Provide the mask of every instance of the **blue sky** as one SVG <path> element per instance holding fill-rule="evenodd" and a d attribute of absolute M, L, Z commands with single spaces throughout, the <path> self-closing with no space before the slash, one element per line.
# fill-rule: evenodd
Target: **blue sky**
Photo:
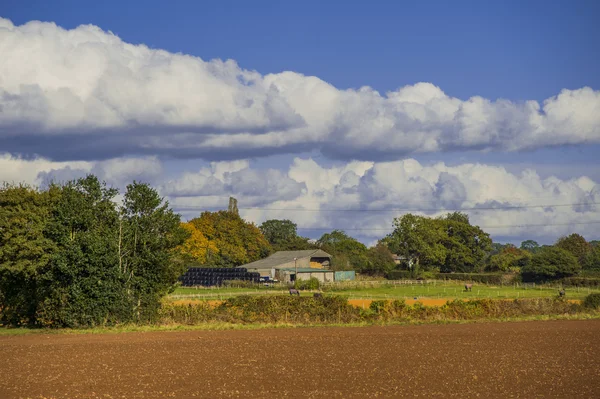
<path fill-rule="evenodd" d="M 397 203 L 434 204 L 442 211 L 458 204 L 463 207 L 490 202 L 501 194 L 503 203 L 572 203 L 600 201 L 600 91 L 600 50 L 600 1 L 372 1 L 249 1 L 52 1 L 4 0 L 0 5 L 0 17 L 5 18 L 7 63 L 0 70 L 0 151 L 12 173 L 0 176 L 0 180 L 21 179 L 36 184 L 43 175 L 67 178 L 94 171 L 118 186 L 127 178 L 146 178 L 175 203 L 199 208 L 216 204 L 215 196 L 237 195 L 243 203 L 260 208 L 327 207 L 332 202 L 348 208 L 398 207 Z M 559 221 L 562 225 L 600 217 L 596 208 L 552 215 L 498 213 L 475 220 L 480 224 L 494 226 L 537 220 Z M 570 229 L 598 238 L 598 226 L 568 226 L 544 229 L 508 228 L 497 233 L 504 240 L 518 241 L 529 234 L 549 243 Z M 363 215 L 352 222 L 335 220 L 323 210 L 323 223 L 290 210 L 289 216 L 303 226 L 388 228 L 391 223 Z M 474 162 L 492 174 L 500 167 L 496 185 L 467 167 Z M 256 222 L 282 214 L 258 209 L 245 215 Z M 214 59 L 234 60 L 238 66 L 207 62 Z M 361 240 L 372 243 L 376 236 L 362 232 Z M 257 199 L 256 186 L 272 193 Z M 58 27 L 30 23 L 36 20 L 55 23 Z M 167 53 L 146 53 L 140 45 Z M 268 175 L 267 182 L 247 183 Z M 387 182 L 386 173 L 399 178 Z M 107 32 L 119 37 L 116 43 Z"/>
<path fill-rule="evenodd" d="M 377 1 L 213 1 L 87 1 L 3 0 L 0 14 L 18 24 L 32 20 L 53 21 L 65 28 L 74 28 L 81 24 L 93 24 L 115 33 L 125 41 L 206 58 L 234 59 L 245 68 L 257 70 L 264 74 L 290 70 L 317 76 L 339 88 L 370 86 L 382 92 L 420 81 L 433 82 L 452 95 L 464 99 L 478 94 L 486 98 L 531 99 L 542 100 L 565 88 L 600 87 L 598 39 L 600 35 L 600 3 L 596 1 Z"/>

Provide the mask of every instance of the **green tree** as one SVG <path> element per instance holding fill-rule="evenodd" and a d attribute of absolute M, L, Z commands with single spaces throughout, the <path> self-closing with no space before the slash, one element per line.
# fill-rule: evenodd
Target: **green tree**
<path fill-rule="evenodd" d="M 4 185 L 0 190 L 0 324 L 23 325 L 34 325 L 38 302 L 37 281 L 40 272 L 48 263 L 56 250 L 55 244 L 45 236 L 44 232 L 50 216 L 51 192 L 40 192 L 26 185 Z"/>
<path fill-rule="evenodd" d="M 491 249 L 492 241 L 487 233 L 477 226 L 470 224 L 468 215 L 458 212 L 448 214 L 440 219 L 446 233 L 446 235 L 443 240 L 443 244 L 446 249 L 446 255 L 441 270 L 443 272 L 472 272 L 484 267 L 483 261 L 486 255 Z"/>
<path fill-rule="evenodd" d="M 153 317 L 159 306 L 161 297 L 173 290 L 178 278 L 185 270 L 185 265 L 173 261 L 176 248 L 184 243 L 189 236 L 188 232 L 181 226 L 180 217 L 171 210 L 168 203 L 164 201 L 153 188 L 146 184 L 135 182 L 128 185 L 121 210 L 122 220 L 119 230 L 119 273 L 125 280 L 125 286 L 128 300 L 133 303 L 132 310 L 137 321 Z"/>
<path fill-rule="evenodd" d="M 589 270 L 600 271 L 600 246 L 594 246 L 590 252 L 587 255 L 583 263 L 583 267 L 585 270 Z"/>
<path fill-rule="evenodd" d="M 315 247 L 308 242 L 308 238 L 297 236 L 297 225 L 289 220 L 281 220 L 273 219 L 266 221 L 259 226 L 259 229 L 275 251 L 301 250 L 314 248 Z"/>
<path fill-rule="evenodd" d="M 525 266 L 530 261 L 532 254 L 528 251 L 514 247 L 516 246 L 505 246 L 502 251 L 498 254 L 493 255 L 489 258 L 488 263 L 487 270 L 494 272 L 506 272 L 513 268 L 519 268 Z"/>
<path fill-rule="evenodd" d="M 576 258 L 573 254 L 566 250 L 558 247 L 545 247 L 531 257 L 531 261 L 520 270 L 525 280 L 546 280 L 567 277 L 577 274 L 582 269 Z"/>
<path fill-rule="evenodd" d="M 323 234 L 316 244 L 326 252 L 332 255 L 332 269 L 337 270 L 367 270 L 369 266 L 366 246 L 354 238 L 349 236 L 344 232 L 340 230 L 333 230 L 332 232 Z"/>
<path fill-rule="evenodd" d="M 108 188 L 92 175 L 70 182 L 62 186 L 53 186 L 49 189 L 56 193 L 51 209 L 50 218 L 45 229 L 45 236 L 52 240 L 57 249 L 52 254 L 47 265 L 40 269 L 36 283 L 38 303 L 36 313 L 36 323 L 44 326 L 67 327 L 84 327 L 129 320 L 122 295 L 122 286 L 116 265 L 118 260 L 117 243 L 119 217 L 113 200 L 118 191 Z"/>
<path fill-rule="evenodd" d="M 418 269 L 422 267 L 426 268 L 439 267 L 444 264 L 446 256 L 446 248 L 443 244 L 446 237 L 446 232 L 442 223 L 435 219 L 409 214 L 407 214 L 399 218 L 394 218 L 394 231 L 383 240 L 393 254 L 394 253 L 412 261 L 413 267 Z"/>
<path fill-rule="evenodd" d="M 559 238 L 555 245 L 556 246 L 563 249 L 568 251 L 576 257 L 582 265 L 585 259 L 592 248 L 590 244 L 586 241 L 584 237 L 578 234 L 571 234 L 571 235 Z"/>
<path fill-rule="evenodd" d="M 532 240 L 526 240 L 521 243 L 520 249 L 523 250 L 527 251 L 531 253 L 535 253 L 539 250 L 540 246 L 539 245 L 536 241 Z"/>
<path fill-rule="evenodd" d="M 368 268 L 366 271 L 377 274 L 382 274 L 386 275 L 396 267 L 393 256 L 392 252 L 388 248 L 388 247 L 381 243 L 378 243 L 376 246 L 369 248 L 367 253 L 368 259 Z"/>
<path fill-rule="evenodd" d="M 214 242 L 219 252 L 211 255 L 208 260 L 208 264 L 218 266 L 233 267 L 252 262 L 263 258 L 269 255 L 273 249 L 259 229 L 252 223 L 247 222 L 235 213 L 226 211 L 220 211 L 218 212 L 203 212 L 200 216 L 189 221 L 189 223 L 193 224 L 210 242 Z"/>

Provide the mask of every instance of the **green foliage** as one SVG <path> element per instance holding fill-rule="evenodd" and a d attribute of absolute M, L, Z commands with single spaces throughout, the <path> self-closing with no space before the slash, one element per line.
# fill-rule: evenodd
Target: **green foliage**
<path fill-rule="evenodd" d="M 536 253 L 540 248 L 539 244 L 536 241 L 532 240 L 526 240 L 521 243 L 520 249 L 532 253 Z"/>
<path fill-rule="evenodd" d="M 445 305 L 433 307 L 425 306 L 418 302 L 411 306 L 407 305 L 403 300 L 384 300 L 372 301 L 368 310 L 363 311 L 350 305 L 345 298 L 338 296 L 326 296 L 322 298 L 302 297 L 294 297 L 289 296 L 239 296 L 231 298 L 214 308 L 204 303 L 196 305 L 184 305 L 164 304 L 160 311 L 158 323 L 169 324 L 175 323 L 184 324 L 196 324 L 210 322 L 243 323 L 264 323 L 313 324 L 331 324 L 361 322 L 373 323 L 384 322 L 433 322 L 441 320 L 478 320 L 539 315 L 552 315 L 575 314 L 582 311 L 580 305 L 552 298 L 540 299 L 493 300 L 487 299 L 463 301 L 459 300 L 448 301 Z"/>
<path fill-rule="evenodd" d="M 40 192 L 30 187 L 22 185 L 4 185 L 0 190 L 0 324 L 8 324 L 17 325 L 34 323 L 37 303 L 37 277 L 40 272 L 48 263 L 56 250 L 54 242 L 47 237 L 45 233 L 51 205 L 53 192 Z"/>
<path fill-rule="evenodd" d="M 600 294 L 598 293 L 592 293 L 594 294 L 590 294 L 584 299 L 583 304 L 584 307 L 590 309 L 599 309 L 600 307 Z"/>
<path fill-rule="evenodd" d="M 173 249 L 184 241 L 185 232 L 180 226 L 179 216 L 174 214 L 152 188 L 138 183 L 128 186 L 123 207 L 119 210 L 114 201 L 117 190 L 109 188 L 92 175 L 62 185 L 50 185 L 44 192 L 21 186 L 5 186 L 0 192 L 2 218 L 0 227 L 2 243 L 0 254 L 0 320 L 3 324 L 63 327 L 86 327 L 149 320 L 154 316 L 160 305 L 160 298 L 171 290 L 181 272 L 181 265 L 171 261 Z"/>
<path fill-rule="evenodd" d="M 308 238 L 297 236 L 297 225 L 289 220 L 281 220 L 273 219 L 266 221 L 259 226 L 259 229 L 275 251 L 302 250 L 311 249 L 315 247 L 308 242 Z"/>
<path fill-rule="evenodd" d="M 396 266 L 394 260 L 393 255 L 389 249 L 383 244 L 380 243 L 375 246 L 368 249 L 368 269 L 361 271 L 371 274 L 388 275 Z"/>
<path fill-rule="evenodd" d="M 331 270 L 356 270 L 360 271 L 369 269 L 369 263 L 367 247 L 357 240 L 349 236 L 344 232 L 339 230 L 335 230 L 330 233 L 324 233 L 317 243 L 319 247 L 326 252 L 332 255 L 332 261 Z"/>
<path fill-rule="evenodd" d="M 283 322 L 304 324 L 317 323 L 345 323 L 359 320 L 360 311 L 349 304 L 345 298 L 337 296 L 328 296 L 321 298 L 288 296 L 239 296 L 228 299 L 213 310 L 218 319 L 223 321 L 248 323 L 257 322 L 272 323 Z"/>
<path fill-rule="evenodd" d="M 443 244 L 446 234 L 444 227 L 438 220 L 422 216 L 418 216 L 410 214 L 406 214 L 400 218 L 394 218 L 394 231 L 383 240 L 392 253 L 402 256 L 413 261 L 414 266 L 432 267 L 439 266 L 445 262 L 446 254 L 446 249 Z"/>
<path fill-rule="evenodd" d="M 412 274 L 410 270 L 391 270 L 387 275 L 388 279 L 393 280 L 403 280 L 410 279 L 412 278 Z"/>
<path fill-rule="evenodd" d="M 600 287 L 600 278 L 588 277 L 567 277 L 556 281 L 565 287 Z"/>
<path fill-rule="evenodd" d="M 483 260 L 487 253 L 491 248 L 492 241 L 487 233 L 477 226 L 470 225 L 468 215 L 458 212 L 448 214 L 440 219 L 446 234 L 443 244 L 446 249 L 446 256 L 444 262 L 440 267 L 442 272 L 470 272 L 478 270 L 483 264 Z"/>
<path fill-rule="evenodd" d="M 437 268 L 445 272 L 467 272 L 476 270 L 482 267 L 483 260 L 492 247 L 490 236 L 478 227 L 470 224 L 468 216 L 462 213 L 454 212 L 443 217 L 434 219 L 423 216 L 408 214 L 394 220 L 395 230 L 382 241 L 392 252 L 411 260 L 413 268 L 422 268 L 426 269 Z"/>
<path fill-rule="evenodd" d="M 576 257 L 569 251 L 556 247 L 544 247 L 539 252 L 532 256 L 531 260 L 527 265 L 522 268 L 522 273 L 524 281 L 540 281 L 557 279 L 572 276 L 578 273 L 581 269 Z"/>
<path fill-rule="evenodd" d="M 592 248 L 585 257 L 582 265 L 584 270 L 595 271 L 600 271 L 600 246 L 593 246 Z"/>
<path fill-rule="evenodd" d="M 238 214 L 226 211 L 220 211 L 218 212 L 203 212 L 200 216 L 189 221 L 209 242 L 213 242 L 218 250 L 218 253 L 212 253 L 207 255 L 207 264 L 215 266 L 233 267 L 252 262 L 268 256 L 272 250 L 271 246 L 259 229 L 252 223 L 247 222 L 241 218 Z"/>
<path fill-rule="evenodd" d="M 495 272 L 506 272 L 520 268 L 529 263 L 532 256 L 531 252 L 521 249 L 519 249 L 511 245 L 507 245 L 497 254 L 490 256 L 486 268 L 488 271 Z"/>
<path fill-rule="evenodd" d="M 584 237 L 578 234 L 572 234 L 568 236 L 562 237 L 556 242 L 555 246 L 562 249 L 568 251 L 575 256 L 582 266 L 584 264 L 588 255 L 592 251 L 592 246 L 586 241 Z"/>
<path fill-rule="evenodd" d="M 294 286 L 296 288 L 302 290 L 318 290 L 320 286 L 320 282 L 317 278 L 313 277 L 309 278 L 311 279 L 305 280 L 296 280 Z"/>

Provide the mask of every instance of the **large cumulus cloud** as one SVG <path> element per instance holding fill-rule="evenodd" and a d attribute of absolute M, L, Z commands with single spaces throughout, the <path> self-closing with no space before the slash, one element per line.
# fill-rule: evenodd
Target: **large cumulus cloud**
<path fill-rule="evenodd" d="M 319 79 L 292 72 L 265 75 L 242 69 L 233 61 L 205 61 L 199 58 L 126 43 L 111 33 L 89 24 L 67 31 L 51 23 L 31 22 L 17 27 L 4 18 L 0 21 L 0 148 L 11 153 L 38 154 L 57 160 L 114 158 L 128 154 L 214 159 L 238 159 L 284 152 L 295 153 L 317 149 L 332 157 L 343 159 L 393 159 L 412 153 L 474 149 L 512 151 L 568 144 L 600 143 L 600 92 L 587 88 L 564 90 L 540 104 L 536 101 L 516 102 L 475 97 L 465 100 L 453 98 L 431 83 L 420 83 L 383 94 L 369 88 L 340 90 Z"/>
<path fill-rule="evenodd" d="M 537 239 L 543 242 L 551 242 L 563 234 L 578 232 L 590 239 L 599 239 L 600 222 L 600 209 L 600 184 L 584 176 L 570 179 L 542 178 L 532 169 L 526 169 L 519 173 L 511 173 L 502 167 L 480 164 L 466 164 L 451 166 L 441 163 L 424 165 L 413 159 L 391 162 L 352 162 L 326 168 L 311 159 L 296 158 L 286 173 L 271 175 L 261 170 L 253 170 L 251 166 L 238 164 L 234 173 L 238 178 L 232 180 L 230 172 L 215 175 L 215 166 L 191 173 L 167 184 L 163 190 L 176 208 L 180 208 L 187 217 L 193 217 L 206 208 L 226 206 L 227 200 L 223 194 L 238 196 L 242 216 L 259 223 L 270 218 L 293 219 L 302 229 L 302 233 L 315 235 L 334 228 L 346 229 L 350 233 L 369 243 L 391 231 L 393 218 L 409 212 L 433 216 L 456 210 L 465 210 L 474 222 L 486 228 L 493 236 L 516 241 L 527 238 Z M 194 178 L 201 176 L 202 181 L 213 179 L 219 182 L 222 191 L 215 193 L 201 184 L 196 185 Z M 181 195 L 172 187 L 194 187 L 198 189 Z M 260 183 L 262 179 L 268 180 L 268 184 Z"/>

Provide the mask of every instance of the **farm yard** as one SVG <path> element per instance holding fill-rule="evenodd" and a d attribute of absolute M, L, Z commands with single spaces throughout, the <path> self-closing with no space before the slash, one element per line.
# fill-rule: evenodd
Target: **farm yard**
<path fill-rule="evenodd" d="M 273 329 L 252 331 L 204 331 L 74 335 L 68 334 L 0 336 L 3 360 L 0 364 L 0 397 L 5 399 L 28 398 L 64 399 L 101 398 L 249 398 L 277 397 L 302 398 L 440 397 L 487 397 L 492 398 L 523 397 L 592 398 L 600 389 L 600 346 L 596 343 L 600 332 L 600 320 L 560 321 L 390 327 Z"/>

